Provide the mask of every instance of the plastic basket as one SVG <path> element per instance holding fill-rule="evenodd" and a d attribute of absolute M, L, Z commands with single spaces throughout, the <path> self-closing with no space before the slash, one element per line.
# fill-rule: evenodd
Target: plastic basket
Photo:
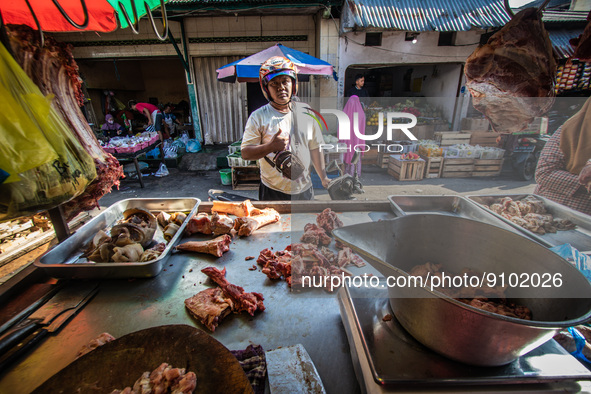
<path fill-rule="evenodd" d="M 491 149 L 485 149 L 481 151 L 481 154 L 480 159 L 499 159 L 503 158 L 505 151 L 506 150 L 498 148 L 495 148 Z"/>
<path fill-rule="evenodd" d="M 228 146 L 228 151 L 229 155 L 231 155 L 241 150 L 241 141 L 237 141 Z"/>
<path fill-rule="evenodd" d="M 257 161 L 249 161 L 242 159 L 241 155 L 237 152 L 227 156 L 228 161 L 228 165 L 231 167 L 244 167 L 253 166 L 257 165 Z"/>

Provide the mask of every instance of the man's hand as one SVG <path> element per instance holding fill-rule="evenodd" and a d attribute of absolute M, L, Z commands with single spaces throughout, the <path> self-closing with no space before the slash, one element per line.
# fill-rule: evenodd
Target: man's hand
<path fill-rule="evenodd" d="M 591 192 L 591 160 L 589 160 L 585 166 L 584 166 L 579 175 L 579 182 L 586 187 L 587 191 Z"/>
<path fill-rule="evenodd" d="M 272 152 L 277 152 L 285 150 L 287 148 L 289 140 L 287 136 L 281 136 L 282 131 L 280 128 L 279 131 L 274 135 L 269 143 L 269 148 L 270 148 Z"/>
<path fill-rule="evenodd" d="M 324 177 L 321 182 L 322 182 L 322 186 L 326 189 L 327 189 L 329 184 L 331 180 L 326 176 L 324 176 Z"/>

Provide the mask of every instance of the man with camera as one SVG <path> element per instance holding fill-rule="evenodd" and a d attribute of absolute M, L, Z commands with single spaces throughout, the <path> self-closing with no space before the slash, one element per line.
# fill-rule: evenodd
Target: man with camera
<path fill-rule="evenodd" d="M 241 152 L 243 160 L 259 160 L 261 175 L 261 183 L 259 189 L 259 201 L 280 200 L 310 200 L 314 197 L 310 174 L 310 161 L 321 179 L 323 187 L 328 187 L 329 180 L 326 175 L 324 159 L 319 149 L 323 141 L 321 131 L 314 125 L 311 139 L 304 131 L 304 105 L 291 101 L 297 92 L 297 69 L 291 61 L 285 58 L 277 56 L 266 60 L 260 68 L 259 79 L 261 88 L 269 103 L 253 112 L 247 122 L 241 146 Z M 303 126 L 298 128 L 298 123 Z"/>

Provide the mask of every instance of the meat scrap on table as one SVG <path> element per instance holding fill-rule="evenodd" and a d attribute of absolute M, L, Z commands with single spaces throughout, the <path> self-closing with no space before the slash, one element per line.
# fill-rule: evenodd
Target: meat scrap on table
<path fill-rule="evenodd" d="M 574 230 L 577 226 L 567 219 L 556 219 L 550 214 L 547 211 L 543 201 L 531 195 L 519 200 L 514 200 L 510 197 L 505 197 L 487 207 L 489 209 L 516 224 L 528 230 L 541 235 L 548 233 L 555 233 L 558 231 Z"/>
<path fill-rule="evenodd" d="M 493 313 L 516 318 L 528 320 L 532 320 L 532 314 L 530 309 L 525 306 L 515 304 L 506 299 L 505 292 L 506 288 L 501 286 L 491 287 L 485 283 L 481 286 L 475 287 L 441 287 L 437 288 L 438 291 L 448 296 L 473 307 Z M 470 278 L 474 276 L 479 279 L 482 277 L 482 273 L 477 271 L 466 268 L 458 275 L 443 271 L 441 264 L 428 262 L 424 264 L 415 266 L 409 272 L 410 276 L 419 276 L 426 280 L 429 277 L 441 277 L 446 273 L 453 276 L 467 276 L 468 279 L 466 283 L 471 283 Z"/>
<path fill-rule="evenodd" d="M 352 265 L 361 267 L 366 264 L 348 247 L 336 242 L 336 247 L 340 249 L 338 253 L 335 253 L 327 247 L 332 242 L 332 238 L 327 234 L 327 229 L 329 233 L 334 229 L 343 225 L 335 212 L 327 208 L 321 214 L 317 215 L 316 224 L 312 223 L 305 224 L 304 233 L 301 239 L 302 243 L 288 245 L 285 250 L 274 252 L 267 248 L 261 251 L 257 261 L 258 265 L 262 267 L 262 272 L 272 279 L 285 279 L 289 287 L 302 285 L 302 276 L 317 277 L 323 278 L 334 275 L 353 275 L 345 267 Z M 332 291 L 334 289 L 330 288 L 326 290 Z"/>
<path fill-rule="evenodd" d="M 263 302 L 264 298 L 262 294 L 254 292 L 249 293 L 244 291 L 242 287 L 229 283 L 225 277 L 226 272 L 225 268 L 221 271 L 214 267 L 206 267 L 201 271 L 220 287 L 208 288 L 185 300 L 185 305 L 191 314 L 205 326 L 213 332 L 224 317 L 233 312 L 237 314 L 243 312 L 248 312 L 253 317 L 256 311 L 264 311 L 265 307 Z"/>
<path fill-rule="evenodd" d="M 174 368 L 167 363 L 163 363 L 152 372 L 144 372 L 140 378 L 134 383 L 133 387 L 127 387 L 122 390 L 114 390 L 110 394 L 140 394 L 155 393 L 188 394 L 193 393 L 196 387 L 197 379 L 195 372 L 186 372 L 185 368 Z"/>
<path fill-rule="evenodd" d="M 190 241 L 176 246 L 176 250 L 181 251 L 195 252 L 200 253 L 204 253 L 213 255 L 217 257 L 221 257 L 225 252 L 229 251 L 232 238 L 229 235 L 225 234 L 211 240 L 205 241 Z"/>

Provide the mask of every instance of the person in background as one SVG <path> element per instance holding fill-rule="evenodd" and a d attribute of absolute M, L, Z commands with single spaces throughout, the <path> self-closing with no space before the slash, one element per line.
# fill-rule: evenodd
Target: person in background
<path fill-rule="evenodd" d="M 114 121 L 114 116 L 108 113 L 105 117 L 105 123 L 102 125 L 101 130 L 106 138 L 111 138 L 119 136 L 123 137 L 127 135 L 126 130 L 118 123 Z"/>
<path fill-rule="evenodd" d="M 324 159 L 319 148 L 324 141 L 318 128 L 314 125 L 312 138 L 308 139 L 303 130 L 297 124 L 301 118 L 303 127 L 306 116 L 297 116 L 305 113 L 302 104 L 292 102 L 297 92 L 297 69 L 291 61 L 283 57 L 275 56 L 264 62 L 259 71 L 259 80 L 263 94 L 269 103 L 254 111 L 247 120 L 240 151 L 244 160 L 260 160 L 261 183 L 259 187 L 259 201 L 280 200 L 310 200 L 314 197 L 309 167 L 311 161 L 320 178 L 323 186 L 327 187 L 330 181 L 326 175 Z M 278 152 L 290 151 L 292 155 L 292 169 L 295 156 L 303 165 L 304 171 L 297 179 L 292 180 L 283 175 L 282 171 L 272 164 Z"/>
<path fill-rule="evenodd" d="M 591 98 L 589 98 L 582 107 L 580 111 L 566 121 L 552 136 L 542 150 L 536 170 L 535 177 L 537 184 L 534 193 L 591 216 Z"/>
<path fill-rule="evenodd" d="M 364 87 L 365 81 L 365 77 L 361 74 L 357 74 L 355 77 L 355 84 L 347 90 L 345 96 L 350 97 L 354 95 L 359 97 L 362 105 L 366 107 L 368 103 L 366 102 L 369 95 L 368 90 Z"/>
<path fill-rule="evenodd" d="M 356 164 L 351 163 L 353 157 L 355 152 L 355 146 L 365 144 L 365 141 L 360 139 L 356 134 L 354 129 L 355 127 L 355 113 L 357 113 L 357 126 L 356 128 L 359 133 L 365 135 L 365 116 L 359 97 L 355 95 L 352 95 L 347 102 L 343 110 L 350 120 L 350 140 L 344 140 L 338 141 L 348 145 L 349 149 L 343 154 L 343 161 L 345 164 L 345 169 L 347 173 L 353 176 L 356 174 L 361 177 L 361 160 L 360 157 Z"/>
<path fill-rule="evenodd" d="M 177 118 L 172 112 L 173 108 L 171 104 L 164 105 L 163 113 L 163 117 L 165 132 L 171 137 L 176 136 L 177 132 L 177 126 L 181 126 L 180 122 Z"/>
<path fill-rule="evenodd" d="M 139 103 L 134 100 L 130 100 L 128 103 L 129 108 L 133 110 L 137 111 L 143 114 L 148 120 L 146 131 L 154 131 L 158 132 L 161 140 L 163 140 L 162 125 L 163 121 L 161 111 L 155 105 L 148 103 Z"/>

